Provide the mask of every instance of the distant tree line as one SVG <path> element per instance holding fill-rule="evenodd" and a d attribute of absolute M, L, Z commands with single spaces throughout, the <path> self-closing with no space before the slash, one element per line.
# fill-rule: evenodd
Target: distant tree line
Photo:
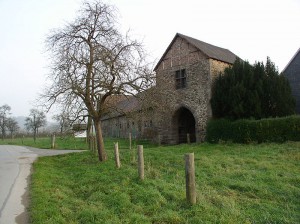
<path fill-rule="evenodd" d="M 36 139 L 40 127 L 42 127 L 46 125 L 46 116 L 43 112 L 36 109 L 31 109 L 30 112 L 29 116 L 27 117 L 25 121 L 26 121 L 25 126 L 28 131 L 32 131 L 34 140 L 35 143 Z"/>
<path fill-rule="evenodd" d="M 17 122 L 17 121 L 10 117 L 9 117 L 11 109 L 11 108 L 9 105 L 5 104 L 1 106 L 0 107 L 0 119 L 1 137 L 3 141 L 6 136 L 8 131 L 12 139 L 13 135 L 14 134 L 20 129 L 18 128 L 20 128 Z"/>
<path fill-rule="evenodd" d="M 13 136 L 19 132 L 20 128 L 17 121 L 13 118 L 9 117 L 11 113 L 11 108 L 9 105 L 5 104 L 1 106 L 0 107 L 0 121 L 1 137 L 3 141 L 6 137 L 7 138 L 9 132 L 10 137 L 13 138 Z M 38 133 L 39 128 L 46 125 L 46 118 L 45 113 L 36 109 L 31 109 L 28 118 L 27 116 L 25 122 L 26 120 L 25 126 L 28 132 L 32 132 L 35 140 Z"/>
<path fill-rule="evenodd" d="M 238 59 L 235 62 L 231 67 L 226 68 L 213 83 L 211 103 L 213 115 L 214 118 L 226 118 L 235 120 L 245 118 L 251 118 L 258 119 L 272 117 L 280 117 L 290 115 L 295 113 L 295 100 L 292 96 L 289 84 L 286 78 L 279 73 L 274 63 L 268 57 L 265 65 L 263 62 L 256 62 L 253 66 L 249 64 L 249 62 Z"/>
<path fill-rule="evenodd" d="M 62 136 L 67 133 L 70 132 L 72 125 L 74 121 L 71 118 L 71 117 L 70 113 L 66 112 L 67 111 L 62 111 L 62 112 L 53 116 L 52 119 L 56 121 L 58 123 L 59 127 L 59 132 L 61 136 Z"/>

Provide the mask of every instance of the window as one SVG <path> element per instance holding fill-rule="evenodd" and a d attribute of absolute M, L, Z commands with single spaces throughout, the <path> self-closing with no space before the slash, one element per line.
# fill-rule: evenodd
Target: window
<path fill-rule="evenodd" d="M 175 77 L 176 89 L 185 88 L 186 86 L 186 70 L 184 69 L 180 69 L 182 70 L 177 70 L 175 73 Z"/>

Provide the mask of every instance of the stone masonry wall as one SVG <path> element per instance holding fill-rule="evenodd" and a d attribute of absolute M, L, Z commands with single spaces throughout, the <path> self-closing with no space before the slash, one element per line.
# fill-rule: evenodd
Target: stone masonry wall
<path fill-rule="evenodd" d="M 219 76 L 220 72 L 223 72 L 225 69 L 226 68 L 230 66 L 228 63 L 222 62 L 217 60 L 211 59 L 210 60 L 210 67 L 211 79 L 213 80 Z"/>
<path fill-rule="evenodd" d="M 127 137 L 129 132 L 135 133 L 137 136 L 149 138 L 151 137 L 157 139 L 159 134 L 162 143 L 173 144 L 178 143 L 178 128 L 175 114 L 181 108 L 186 108 L 192 113 L 195 119 L 195 126 L 196 141 L 200 142 L 204 140 L 207 120 L 212 116 L 210 104 L 212 82 L 229 64 L 208 58 L 198 49 L 181 38 L 177 37 L 163 59 L 158 66 L 156 70 L 156 87 L 157 96 L 155 100 L 159 102 L 160 106 L 151 114 L 144 115 L 136 113 L 129 116 L 122 116 L 102 121 L 103 132 L 105 136 Z M 176 89 L 175 74 L 177 70 L 186 69 L 186 88 Z"/>
<path fill-rule="evenodd" d="M 162 123 L 161 134 L 166 141 L 172 143 L 176 143 L 176 129 L 174 126 L 174 122 L 172 118 L 177 110 L 182 107 L 189 109 L 193 113 L 196 124 L 196 139 L 198 142 L 204 140 L 206 123 L 210 106 L 209 102 L 210 88 L 210 64 L 208 59 L 204 54 L 184 40 L 178 37 L 175 41 L 156 71 L 157 75 L 157 86 L 162 95 L 166 100 L 166 104 L 170 111 L 162 117 Z M 181 69 L 186 69 L 186 88 L 176 89 L 175 84 L 175 72 Z"/>
<path fill-rule="evenodd" d="M 220 61 L 212 59 L 210 59 L 210 91 L 212 87 L 212 85 L 214 81 L 225 69 L 226 68 L 230 66 L 230 64 Z M 208 116 L 209 118 L 212 117 L 212 112 L 211 107 L 209 107 Z M 211 90 L 209 93 L 209 99 L 211 99 Z"/>
<path fill-rule="evenodd" d="M 132 134 L 132 138 L 148 139 L 152 139 L 157 137 L 157 125 L 156 116 L 148 112 L 135 111 L 135 112 L 128 114 L 102 120 L 102 127 L 103 137 L 107 137 L 128 138 L 130 132 Z"/>

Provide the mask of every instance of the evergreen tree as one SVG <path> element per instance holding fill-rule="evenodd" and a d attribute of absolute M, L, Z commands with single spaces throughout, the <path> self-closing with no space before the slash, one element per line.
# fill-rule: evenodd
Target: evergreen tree
<path fill-rule="evenodd" d="M 251 118 L 258 119 L 268 117 L 286 116 L 294 113 L 295 109 L 295 101 L 292 96 L 290 87 L 288 81 L 281 74 L 280 76 L 274 63 L 268 58 L 265 66 L 262 62 L 256 62 L 253 67 L 248 62 L 237 59 L 232 66 L 224 70 L 224 73 L 219 75 L 219 77 L 213 83 L 211 103 L 213 115 L 216 118 L 228 118 L 232 119 Z"/>
<path fill-rule="evenodd" d="M 295 101 L 291 94 L 291 91 L 288 80 L 284 76 L 279 74 L 278 70 L 273 62 L 272 62 L 268 56 L 267 60 L 266 65 L 264 69 L 265 74 L 263 82 L 264 89 L 263 100 L 264 104 L 262 105 L 263 109 L 264 117 L 280 117 L 293 114 L 295 113 Z"/>

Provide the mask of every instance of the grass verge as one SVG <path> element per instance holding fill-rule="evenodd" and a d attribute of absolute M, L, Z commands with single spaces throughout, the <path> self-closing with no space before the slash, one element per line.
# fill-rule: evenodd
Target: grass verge
<path fill-rule="evenodd" d="M 35 142 L 34 141 L 32 137 L 27 137 L 23 138 L 17 138 L 0 140 L 0 145 L 13 145 L 28 146 L 36 148 L 45 149 L 50 149 L 51 147 L 51 137 L 41 137 L 37 138 Z M 86 139 L 84 138 L 76 138 L 73 136 L 67 136 L 61 137 L 57 136 L 56 139 L 55 146 L 56 144 L 56 149 L 86 150 L 88 149 L 88 145 Z M 133 140 L 132 144 L 134 148 L 138 144 L 146 144 L 150 147 L 154 147 L 156 145 L 151 145 L 148 141 L 142 140 Z M 111 149 L 113 148 L 113 142 L 118 140 L 116 140 L 111 138 L 106 138 L 105 141 L 106 148 Z M 126 139 L 118 139 L 119 143 L 120 146 L 124 148 L 128 146 L 130 142 Z"/>
<path fill-rule="evenodd" d="M 131 153 L 124 142 L 120 143 L 121 168 L 116 170 L 113 158 L 113 140 L 106 143 L 109 160 L 104 163 L 99 163 L 96 157 L 89 152 L 60 156 L 39 158 L 34 164 L 31 191 L 32 201 L 30 211 L 32 224 L 41 223 L 49 224 L 66 223 L 70 224 L 81 223 L 222 223 L 300 223 L 300 143 L 247 145 L 231 144 L 220 145 L 202 144 L 184 145 L 161 147 L 144 146 L 145 168 L 145 181 L 139 181 L 137 175 L 136 161 L 132 160 Z M 190 152 L 195 152 L 195 159 L 197 190 L 197 204 L 193 206 L 188 205 L 185 199 L 184 154 Z"/>
<path fill-rule="evenodd" d="M 41 137 L 37 138 L 35 142 L 34 141 L 32 137 L 27 137 L 23 138 L 17 138 L 0 140 L 0 144 L 3 145 L 13 145 L 28 146 L 43 149 L 50 149 L 51 147 L 51 137 Z M 56 137 L 56 149 L 88 149 L 87 144 L 85 138 L 75 138 L 72 136 L 67 136 L 63 137 Z"/>

